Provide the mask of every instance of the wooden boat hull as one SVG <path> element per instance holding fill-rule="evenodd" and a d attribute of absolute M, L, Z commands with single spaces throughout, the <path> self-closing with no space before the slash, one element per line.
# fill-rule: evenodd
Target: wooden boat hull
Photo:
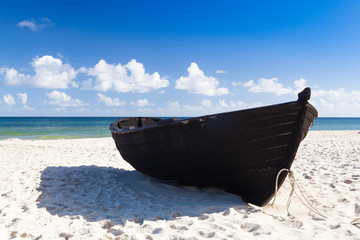
<path fill-rule="evenodd" d="M 310 97 L 310 89 L 306 88 L 300 95 L 297 101 L 258 108 L 231 112 L 181 120 L 139 117 L 133 118 L 120 118 L 109 126 L 117 148 L 124 159 L 139 171 L 152 177 L 163 180 L 172 181 L 178 184 L 220 188 L 226 191 L 240 195 L 244 201 L 260 206 L 265 205 L 273 196 L 275 189 L 275 181 L 277 173 L 284 168 L 290 169 L 300 143 L 304 139 L 317 116 L 317 111 L 308 101 Z M 279 183 L 279 188 L 286 177 L 285 173 L 280 176 Z"/>

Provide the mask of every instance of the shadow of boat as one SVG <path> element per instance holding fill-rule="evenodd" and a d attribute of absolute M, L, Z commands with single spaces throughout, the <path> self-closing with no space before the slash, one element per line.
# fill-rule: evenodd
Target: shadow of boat
<path fill-rule="evenodd" d="M 203 216 L 207 214 L 225 212 L 232 207 L 238 210 L 246 210 L 246 212 L 250 212 L 255 209 L 245 203 L 236 195 L 232 194 L 216 189 L 189 187 L 179 186 L 160 182 L 136 171 L 128 171 L 121 169 L 109 167 L 89 166 L 82 166 L 72 167 L 59 166 L 55 167 L 48 167 L 42 171 L 40 185 L 37 190 L 41 192 L 37 200 L 37 204 L 39 208 L 45 208 L 52 215 L 76 217 L 81 216 L 88 221 L 93 221 L 108 220 L 120 224 L 126 221 L 133 221 L 137 223 L 141 223 L 145 220 L 155 221 L 158 220 L 170 220 L 180 216 L 199 217 Z"/>

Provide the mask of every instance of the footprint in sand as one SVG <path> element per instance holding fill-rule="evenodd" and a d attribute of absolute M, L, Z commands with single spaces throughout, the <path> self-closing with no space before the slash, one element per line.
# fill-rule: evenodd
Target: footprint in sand
<path fill-rule="evenodd" d="M 161 228 L 155 228 L 152 232 L 152 234 L 158 234 L 164 230 Z"/>
<path fill-rule="evenodd" d="M 283 222 L 285 222 L 285 226 L 286 225 L 289 227 L 293 228 L 297 228 L 297 229 L 302 227 L 303 226 L 303 222 L 299 221 L 300 220 L 291 219 L 287 219 Z"/>
<path fill-rule="evenodd" d="M 254 232 L 254 233 L 261 229 L 261 226 L 259 224 L 249 223 L 251 222 L 247 222 L 243 224 L 241 224 L 241 228 L 249 232 Z"/>
<path fill-rule="evenodd" d="M 355 206 L 355 211 L 354 209 L 355 213 L 355 214 L 359 214 L 360 212 L 360 204 L 356 203 Z"/>
<path fill-rule="evenodd" d="M 214 232 L 206 233 L 202 231 L 199 231 L 198 233 L 201 237 L 206 238 L 213 238 L 214 237 L 216 233 Z"/>

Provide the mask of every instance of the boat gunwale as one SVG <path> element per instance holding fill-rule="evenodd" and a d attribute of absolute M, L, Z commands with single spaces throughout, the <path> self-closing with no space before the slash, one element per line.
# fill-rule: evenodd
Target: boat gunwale
<path fill-rule="evenodd" d="M 232 115 L 236 113 L 242 113 L 246 114 L 246 112 L 260 111 L 264 109 L 276 109 L 279 107 L 284 107 L 287 105 L 300 104 L 304 106 L 308 105 L 310 110 L 312 110 L 312 114 L 317 118 L 318 113 L 316 109 L 308 102 L 303 103 L 298 100 L 294 101 L 283 103 L 258 107 L 225 112 L 214 114 L 207 115 L 195 117 L 187 118 L 180 120 L 167 123 L 161 124 L 154 123 L 146 126 L 136 127 L 132 129 L 122 129 L 117 126 L 117 124 L 121 119 L 142 118 L 159 118 L 157 117 L 126 117 L 120 118 L 115 121 L 111 123 L 109 129 L 112 134 L 128 134 L 145 131 L 152 129 L 156 129 L 168 127 L 172 125 L 184 125 L 194 122 L 200 122 L 216 118 L 220 116 Z"/>

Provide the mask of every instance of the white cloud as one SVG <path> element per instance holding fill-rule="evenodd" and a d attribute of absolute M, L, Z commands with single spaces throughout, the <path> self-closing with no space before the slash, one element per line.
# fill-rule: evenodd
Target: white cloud
<path fill-rule="evenodd" d="M 89 68 L 83 67 L 76 70 L 69 64 L 63 63 L 61 59 L 46 55 L 42 57 L 37 57 L 32 60 L 31 65 L 35 73 L 33 75 L 22 73 L 15 69 L 4 67 L 0 68 L 0 74 L 4 76 L 4 84 L 11 86 L 26 86 L 50 89 L 64 89 L 81 85 L 81 89 L 93 89 L 105 92 L 111 90 L 119 92 L 138 92 L 142 93 L 157 89 L 168 87 L 170 82 L 164 78 L 161 78 L 158 72 L 151 74 L 146 73 L 143 64 L 136 62 L 136 60 L 132 60 L 125 65 L 117 64 L 107 64 L 105 60 L 101 59 L 93 68 Z M 95 77 L 95 80 L 90 78 L 80 83 L 75 82 L 78 73 L 83 73 L 91 77 Z"/>
<path fill-rule="evenodd" d="M 45 18 L 38 18 L 38 21 L 33 18 L 30 19 L 26 20 L 25 20 L 18 23 L 17 26 L 21 28 L 26 28 L 34 32 L 39 31 L 49 26 L 55 25 L 49 20 L 51 19 Z"/>
<path fill-rule="evenodd" d="M 320 99 L 320 102 L 321 106 L 322 106 L 326 108 L 332 108 L 332 110 L 335 106 L 334 103 L 332 103 L 324 99 Z"/>
<path fill-rule="evenodd" d="M 27 75 L 19 72 L 15 69 L 11 68 L 2 68 L 0 72 L 1 74 L 5 73 L 4 84 L 12 86 L 28 86 L 40 88 L 55 89 L 73 87 L 77 87 L 78 84 L 73 81 L 76 77 L 77 73 L 69 64 L 64 64 L 60 59 L 47 55 L 44 56 L 39 58 L 39 57 L 34 58 L 31 64 L 35 72 L 35 75 Z"/>
<path fill-rule="evenodd" d="M 51 89 L 62 88 L 67 88 L 70 86 L 75 87 L 78 85 L 72 81 L 76 76 L 77 74 L 73 67 L 68 64 L 63 64 L 61 59 L 55 58 L 47 55 L 40 58 L 36 57 L 33 61 L 31 65 L 32 65 L 36 73 L 33 79 L 33 84 L 38 87 Z"/>
<path fill-rule="evenodd" d="M 6 104 L 12 106 L 10 105 L 15 105 L 16 103 L 15 99 L 14 98 L 11 94 L 7 94 L 3 96 L 3 99 Z"/>
<path fill-rule="evenodd" d="M 224 100 L 218 100 L 218 102 L 216 104 L 216 109 L 218 112 L 227 111 L 234 111 L 246 108 L 248 106 L 245 102 L 239 101 L 231 101 L 228 103 Z"/>
<path fill-rule="evenodd" d="M 264 93 L 262 92 L 269 93 L 273 93 L 276 95 L 281 95 L 294 93 L 294 90 L 288 87 L 288 88 L 283 87 L 283 84 L 279 83 L 277 78 L 265 79 L 267 78 L 261 78 L 257 80 L 259 81 L 257 85 L 253 80 L 250 80 L 242 85 L 245 87 L 249 88 L 250 93 L 251 92 L 258 93 Z M 299 82 L 298 85 L 300 84 Z"/>
<path fill-rule="evenodd" d="M 358 116 L 360 109 L 360 91 L 356 90 L 351 91 L 347 91 L 342 88 L 334 90 L 316 90 L 318 89 L 312 91 L 312 97 L 311 101 L 314 105 L 314 106 L 318 108 L 320 114 L 329 115 L 331 114 L 337 116 L 337 115 L 348 116 Z M 341 114 L 343 111 L 347 115 Z M 335 108 L 337 110 L 334 112 Z"/>
<path fill-rule="evenodd" d="M 313 87 L 310 102 L 316 107 L 318 111 L 320 116 L 343 116 L 341 117 L 350 116 L 358 116 L 360 109 L 360 91 L 357 90 L 347 91 L 343 88 L 326 90 L 322 90 L 317 85 Z M 283 84 L 279 83 L 277 78 L 268 79 L 260 78 L 257 84 L 252 80 L 249 81 L 243 84 L 243 86 L 249 88 L 250 92 L 260 93 L 265 92 L 269 93 L 273 93 L 276 95 L 297 94 L 303 90 L 307 85 L 307 81 L 302 78 L 294 81 L 294 87 L 284 87 Z"/>
<path fill-rule="evenodd" d="M 228 104 L 224 101 L 226 100 L 219 100 L 217 104 L 217 107 L 221 109 L 225 109 L 228 108 Z"/>
<path fill-rule="evenodd" d="M 203 107 L 208 108 L 209 108 L 213 105 L 212 104 L 211 100 L 204 99 L 201 103 L 200 105 Z"/>
<path fill-rule="evenodd" d="M 353 100 L 357 99 L 360 100 L 356 91 L 351 92 L 349 93 L 344 90 L 346 89 L 341 88 L 340 89 L 334 90 L 316 90 L 312 91 L 312 96 L 315 97 L 322 98 L 330 100 L 337 100 L 335 101 L 344 100 Z"/>
<path fill-rule="evenodd" d="M 31 30 L 32 31 L 37 31 L 38 28 L 36 24 L 34 19 L 28 19 L 30 20 L 25 20 L 18 23 L 17 26 L 21 27 L 22 28 L 27 28 Z"/>
<path fill-rule="evenodd" d="M 235 86 L 241 86 L 248 88 L 249 93 L 250 92 L 257 93 L 272 93 L 278 96 L 282 95 L 291 94 L 297 94 L 303 90 L 306 86 L 307 82 L 305 78 L 300 78 L 299 80 L 295 80 L 294 83 L 295 88 L 288 87 L 284 87 L 283 84 L 279 83 L 279 82 L 278 78 L 273 78 L 269 79 L 263 78 L 259 78 L 257 83 L 256 83 L 252 80 L 247 81 L 243 84 L 240 82 L 233 82 L 232 85 Z"/>
<path fill-rule="evenodd" d="M 16 70 L 12 68 L 1 68 L 0 70 L 0 74 L 5 74 L 4 81 L 5 85 L 18 86 L 27 84 L 28 80 L 29 82 L 30 77 L 31 76 L 20 73 Z"/>
<path fill-rule="evenodd" d="M 22 104 L 26 105 L 27 101 L 27 94 L 25 93 L 19 93 L 17 94 L 18 98 Z"/>
<path fill-rule="evenodd" d="M 120 101 L 119 98 L 115 98 L 113 99 L 109 97 L 108 97 L 105 95 L 99 93 L 97 95 L 98 97 L 98 101 L 105 103 L 106 106 L 124 106 L 126 104 L 125 101 Z"/>
<path fill-rule="evenodd" d="M 176 80 L 176 84 L 175 88 L 178 89 L 186 90 L 191 93 L 202 94 L 208 96 L 218 96 L 222 95 L 229 94 L 229 90 L 226 88 L 218 88 L 219 82 L 216 78 L 210 76 L 210 77 L 205 76 L 204 72 L 200 69 L 196 63 L 192 63 L 188 69 L 188 76 L 185 77 L 183 76 Z"/>
<path fill-rule="evenodd" d="M 167 101 L 165 104 L 167 107 L 168 108 L 172 110 L 176 110 L 181 108 L 181 107 L 178 101 L 173 101 L 175 102 L 171 101 Z"/>
<path fill-rule="evenodd" d="M 296 87 L 295 91 L 297 92 L 301 92 L 301 91 L 308 86 L 306 85 L 307 83 L 306 79 L 302 78 L 298 79 L 300 80 L 295 80 L 294 82 L 294 86 Z"/>
<path fill-rule="evenodd" d="M 47 96 L 51 99 L 49 103 L 49 104 L 53 105 L 57 105 L 64 108 L 67 107 L 77 107 L 89 105 L 78 99 L 73 99 L 68 95 L 66 93 L 54 90 L 50 93 L 46 93 Z"/>
<path fill-rule="evenodd" d="M 247 107 L 247 104 L 245 102 L 241 101 L 230 101 L 230 108 L 234 110 L 241 109 L 243 109 Z"/>
<path fill-rule="evenodd" d="M 140 99 L 135 102 L 131 102 L 132 105 L 135 105 L 141 107 L 150 106 L 154 105 L 154 104 L 150 102 L 146 99 Z"/>
<path fill-rule="evenodd" d="M 228 71 L 222 70 L 216 70 L 216 72 L 214 73 L 219 74 L 224 74 L 228 73 Z"/>
<path fill-rule="evenodd" d="M 253 107 L 253 105 L 247 104 L 241 101 L 231 101 L 227 102 L 226 100 L 220 100 L 213 102 L 207 99 L 203 99 L 199 104 L 193 104 L 183 105 L 176 101 L 167 101 L 163 108 L 159 108 L 154 110 L 159 116 L 163 115 L 168 116 L 184 116 L 188 117 L 193 116 L 199 116 L 212 114 L 243 109 L 249 107 Z"/>
<path fill-rule="evenodd" d="M 139 92 L 141 93 L 148 92 L 154 89 L 158 89 L 166 87 L 169 85 L 169 81 L 164 78 L 161 78 L 158 72 L 151 74 L 145 73 L 145 69 L 143 64 L 139 63 L 134 59 L 125 65 L 117 64 L 108 64 L 105 60 L 101 59 L 93 68 L 83 69 L 84 72 L 90 76 L 94 76 L 96 79 L 94 89 L 105 92 L 111 90 L 118 92 Z"/>
<path fill-rule="evenodd" d="M 93 82 L 91 78 L 90 79 L 82 81 L 80 84 L 80 88 L 84 90 L 92 90 L 93 88 Z"/>
<path fill-rule="evenodd" d="M 250 80 L 242 85 L 245 87 L 246 87 L 250 88 L 255 86 L 255 84 L 253 80 Z"/>

